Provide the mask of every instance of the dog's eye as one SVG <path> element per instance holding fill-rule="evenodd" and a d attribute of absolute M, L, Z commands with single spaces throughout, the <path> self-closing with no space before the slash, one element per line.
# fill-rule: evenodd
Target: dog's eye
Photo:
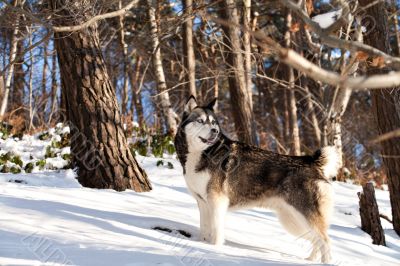
<path fill-rule="evenodd" d="M 198 119 L 197 122 L 203 124 L 204 123 L 203 119 Z"/>
<path fill-rule="evenodd" d="M 214 125 L 216 124 L 216 120 L 212 120 L 211 124 Z"/>

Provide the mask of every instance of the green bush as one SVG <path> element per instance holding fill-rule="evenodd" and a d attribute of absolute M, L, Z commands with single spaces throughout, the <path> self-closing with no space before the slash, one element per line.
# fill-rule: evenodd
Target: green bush
<path fill-rule="evenodd" d="M 16 174 L 21 173 L 21 169 L 17 166 L 12 166 L 10 167 L 6 165 L 3 165 L 3 166 L 0 171 L 2 173 L 11 173 Z"/>
<path fill-rule="evenodd" d="M 44 159 L 40 160 L 39 159 L 36 163 L 35 162 L 36 166 L 38 166 L 40 170 L 43 170 L 46 164 L 46 160 Z"/>
<path fill-rule="evenodd" d="M 20 166 L 21 168 L 23 165 L 23 161 L 22 163 L 21 157 L 16 155 L 17 156 L 12 157 L 10 161 L 15 164 Z"/>
<path fill-rule="evenodd" d="M 6 153 L 1 155 L 0 156 L 0 164 L 5 164 L 6 162 L 11 160 L 11 158 L 12 154 L 9 152 Z"/>
<path fill-rule="evenodd" d="M 46 147 L 45 158 L 53 158 L 57 156 L 52 147 L 53 146 L 48 146 Z"/>
<path fill-rule="evenodd" d="M 34 167 L 34 164 L 31 162 L 26 164 L 24 169 L 26 173 L 31 173 Z"/>
<path fill-rule="evenodd" d="M 157 167 L 164 166 L 164 161 L 162 160 L 158 160 L 156 164 Z M 167 162 L 166 168 L 167 167 L 169 169 L 173 169 L 174 167 L 172 163 L 171 162 Z"/>
<path fill-rule="evenodd" d="M 168 161 L 167 166 L 169 169 L 173 169 L 174 167 L 172 163 L 170 161 L 169 163 Z"/>
<path fill-rule="evenodd" d="M 146 141 L 138 141 L 135 143 L 130 145 L 131 152 L 134 154 L 136 154 L 136 151 L 139 155 L 143 156 L 147 156 L 147 145 Z"/>
<path fill-rule="evenodd" d="M 22 173 L 21 172 L 21 168 L 14 166 L 13 165 L 10 169 L 10 172 L 14 174 Z"/>
<path fill-rule="evenodd" d="M 4 122 L 0 122 L 0 131 L 2 134 L 2 139 L 6 139 L 11 135 L 11 131 L 13 127 L 9 124 Z"/>
<path fill-rule="evenodd" d="M 154 156 L 159 158 L 163 158 L 164 152 L 171 155 L 175 153 L 175 148 L 172 136 L 158 133 L 153 133 L 153 134 L 135 129 L 135 132 L 138 131 L 136 136 L 142 139 L 137 141 L 130 146 L 132 151 L 136 154 L 137 153 L 143 156 L 147 156 L 148 151 L 149 149 Z"/>
<path fill-rule="evenodd" d="M 48 140 L 50 138 L 50 134 L 46 131 L 46 132 L 41 133 L 38 137 L 39 140 Z"/>
<path fill-rule="evenodd" d="M 64 154 L 61 156 L 64 160 L 69 161 L 71 160 L 71 154 Z"/>

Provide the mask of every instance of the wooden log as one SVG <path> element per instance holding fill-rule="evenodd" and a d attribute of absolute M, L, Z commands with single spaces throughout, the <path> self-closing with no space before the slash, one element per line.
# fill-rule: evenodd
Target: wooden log
<path fill-rule="evenodd" d="M 361 221 L 361 229 L 372 236 L 373 244 L 386 246 L 384 232 L 381 224 L 378 206 L 376 201 L 374 188 L 372 182 L 367 182 L 363 187 L 363 192 L 358 192 L 359 202 L 359 206 Z"/>

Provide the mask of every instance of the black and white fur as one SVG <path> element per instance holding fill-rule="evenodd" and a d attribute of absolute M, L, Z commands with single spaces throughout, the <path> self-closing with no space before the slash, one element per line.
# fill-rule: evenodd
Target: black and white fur
<path fill-rule="evenodd" d="M 239 142 L 231 140 L 222 133 L 215 114 L 213 110 L 216 100 L 205 106 L 198 106 L 193 95 L 186 103 L 181 123 L 175 138 L 175 144 L 178 157 L 182 165 L 188 189 L 197 201 L 200 213 L 200 235 L 201 239 L 216 245 L 223 244 L 225 215 L 228 210 L 235 210 L 244 208 L 263 207 L 275 210 L 281 223 L 291 234 L 310 240 L 313 246 L 309 259 L 315 260 L 319 257 L 322 262 L 328 262 L 330 258 L 330 247 L 328 234 L 329 220 L 333 207 L 331 186 L 329 179 L 336 175 L 339 167 L 339 158 L 334 147 L 326 147 L 319 150 L 312 156 L 290 156 L 278 154 Z"/>

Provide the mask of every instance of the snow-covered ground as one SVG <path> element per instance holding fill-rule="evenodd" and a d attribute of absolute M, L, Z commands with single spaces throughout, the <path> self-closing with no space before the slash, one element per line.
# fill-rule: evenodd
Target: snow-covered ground
<path fill-rule="evenodd" d="M 45 170 L 32 173 L 8 174 L 0 174 L 0 265 L 194 265 L 302 265 L 306 264 L 319 265 L 303 259 L 310 253 L 310 244 L 286 233 L 273 213 L 267 210 L 257 209 L 235 212 L 228 215 L 226 225 L 226 244 L 221 247 L 216 247 L 197 240 L 199 219 L 195 200 L 189 195 L 184 182 L 180 165 L 175 159 L 164 159 L 175 165 L 173 170 L 164 166 L 156 167 L 157 158 L 137 156 L 138 161 L 146 169 L 153 185 L 153 191 L 146 193 L 136 193 L 132 191 L 120 192 L 82 188 L 74 178 L 75 173 L 71 170 Z M 387 247 L 371 245 L 371 238 L 360 229 L 357 192 L 361 190 L 359 186 L 343 183 L 333 183 L 336 194 L 335 212 L 329 234 L 332 240 L 333 256 L 333 265 L 400 265 L 400 239 L 394 232 L 390 223 L 382 221 L 386 237 Z M 387 191 L 376 190 L 376 194 L 381 212 L 390 216 L 390 205 Z M 0 149 L 4 149 L 5 141 L 0 140 Z M 29 143 L 25 143 L 24 150 L 29 150 Z M 22 150 L 17 147 L 13 146 L 18 151 Z M 39 142 L 32 141 L 32 145 Z"/>

